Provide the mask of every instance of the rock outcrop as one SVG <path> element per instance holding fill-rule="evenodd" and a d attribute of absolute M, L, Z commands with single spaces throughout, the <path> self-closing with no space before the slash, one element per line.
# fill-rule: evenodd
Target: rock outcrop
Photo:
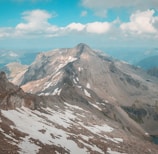
<path fill-rule="evenodd" d="M 36 98 L 37 96 L 30 94 L 26 93 L 18 86 L 14 85 L 8 81 L 7 77 L 6 76 L 5 72 L 0 72 L 0 108 L 3 109 L 15 109 L 15 108 L 24 106 L 29 108 L 31 109 L 35 109 L 37 107 L 36 104 Z"/>

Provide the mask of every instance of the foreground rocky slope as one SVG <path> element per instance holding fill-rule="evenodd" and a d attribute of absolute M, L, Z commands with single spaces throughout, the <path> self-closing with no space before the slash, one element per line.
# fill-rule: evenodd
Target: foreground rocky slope
<path fill-rule="evenodd" d="M 18 86 L 15 86 L 7 81 L 5 77 L 0 77 L 3 85 L 5 79 L 6 83 L 3 89 L 7 89 L 6 94 L 10 92 L 10 89 L 4 88 L 11 84 L 11 89 L 15 89 L 14 91 L 16 98 L 10 99 L 10 104 L 15 104 L 17 97 L 25 101 L 19 101 L 19 105 L 15 105 L 8 107 L 3 105 L 4 96 L 0 102 L 2 110 L 0 115 L 1 117 L 0 123 L 1 127 L 0 131 L 1 139 L 0 150 L 3 153 L 8 153 L 12 151 L 14 153 L 27 153 L 31 154 L 38 153 L 43 154 L 48 153 L 52 154 L 59 153 L 63 154 L 68 153 L 75 154 L 73 153 L 85 154 L 89 153 L 94 154 L 119 154 L 123 153 L 134 154 L 157 154 L 158 147 L 151 142 L 150 135 L 157 135 L 157 112 L 156 107 L 158 83 L 156 79 L 149 76 L 144 72 L 125 63 L 111 59 L 98 51 L 93 50 L 85 44 L 80 44 L 74 48 L 66 49 L 58 49 L 48 52 L 39 54 L 34 62 L 22 73 L 14 80 L 14 83 L 21 86 L 23 90 L 17 93 Z M 31 102 L 31 105 L 26 101 L 28 96 Z M 8 144 L 7 148 L 3 143 Z M 1 89 L 0 93 L 4 93 Z M 5 76 L 3 72 L 1 75 Z M 24 92 L 33 93 L 28 94 Z"/>

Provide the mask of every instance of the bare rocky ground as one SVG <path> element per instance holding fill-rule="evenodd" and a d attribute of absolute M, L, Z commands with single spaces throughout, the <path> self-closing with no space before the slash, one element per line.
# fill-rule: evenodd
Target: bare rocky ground
<path fill-rule="evenodd" d="M 0 116 L 0 149 L 1 153 L 19 153 L 34 154 L 36 153 L 43 154 L 47 153 L 52 154 L 64 154 L 69 153 L 74 154 L 124 154 L 157 154 L 158 146 L 152 143 L 149 135 L 158 135 L 157 129 L 158 127 L 157 119 L 158 115 L 157 106 L 157 98 L 158 80 L 148 75 L 140 69 L 129 65 L 123 62 L 118 61 L 111 58 L 98 51 L 93 50 L 85 44 L 80 44 L 74 48 L 64 49 L 58 49 L 48 52 L 39 54 L 34 62 L 27 68 L 26 67 L 11 80 L 15 84 L 20 86 L 15 86 L 7 80 L 4 73 L 0 73 L 0 105 L 1 109 Z"/>

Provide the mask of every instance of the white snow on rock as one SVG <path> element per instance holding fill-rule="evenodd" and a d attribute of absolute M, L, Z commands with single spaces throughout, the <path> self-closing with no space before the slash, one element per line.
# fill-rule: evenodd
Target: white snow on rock
<path fill-rule="evenodd" d="M 90 83 L 87 83 L 86 87 L 89 89 L 91 88 Z"/>
<path fill-rule="evenodd" d="M 43 91 L 49 88 L 52 84 L 52 82 L 47 82 L 44 84 L 44 88 L 41 90 Z"/>
<path fill-rule="evenodd" d="M 80 125 L 88 130 L 92 133 L 94 134 L 98 134 L 98 135 L 102 133 L 103 132 L 107 132 L 105 133 L 109 132 L 108 133 L 113 131 L 114 129 L 106 124 L 100 126 L 98 125 L 92 125 L 90 126 L 82 124 L 84 123 L 78 122 Z"/>
<path fill-rule="evenodd" d="M 114 138 L 115 141 L 119 142 L 123 142 L 123 139 L 121 138 Z"/>
<path fill-rule="evenodd" d="M 64 103 L 65 105 L 71 108 L 72 108 L 84 111 L 83 109 L 78 106 L 69 104 L 65 102 Z"/>
<path fill-rule="evenodd" d="M 68 62 L 72 62 L 77 60 L 78 59 L 71 56 L 69 56 L 68 61 Z"/>
<path fill-rule="evenodd" d="M 73 79 L 73 81 L 76 85 L 77 83 L 76 79 Z"/>
<path fill-rule="evenodd" d="M 103 110 L 98 106 L 95 104 L 91 103 L 92 106 L 101 111 Z"/>
<path fill-rule="evenodd" d="M 105 137 L 106 139 L 111 141 L 117 144 L 119 144 L 121 142 L 122 144 L 123 140 L 122 138 L 113 138 L 106 136 Z"/>
<path fill-rule="evenodd" d="M 108 147 L 107 154 L 125 154 L 127 153 L 122 153 L 114 151 L 112 151 L 110 147 L 109 149 Z"/>
<path fill-rule="evenodd" d="M 83 69 L 84 68 L 78 67 L 78 70 L 80 73 Z"/>
<path fill-rule="evenodd" d="M 77 114 L 84 115 L 82 118 L 89 116 L 89 111 L 87 111 L 78 106 L 69 104 L 66 102 L 64 102 L 64 109 L 60 109 L 60 107 L 55 107 L 55 110 L 48 107 L 46 108 L 41 108 L 42 112 L 35 110 L 31 110 L 25 107 L 19 108 L 15 110 L 1 110 L 1 114 L 5 117 L 12 121 L 15 124 L 10 126 L 11 129 L 16 129 L 28 135 L 24 136 L 26 137 L 21 137 L 21 141 L 14 140 L 13 136 L 11 136 L 12 142 L 20 148 L 19 153 L 22 154 L 27 153 L 31 154 L 38 153 L 40 148 L 40 144 L 35 144 L 32 139 L 36 140 L 44 144 L 51 145 L 55 145 L 59 147 L 63 147 L 66 150 L 70 152 L 70 154 L 86 154 L 90 153 L 89 149 L 93 151 L 94 153 L 97 152 L 101 154 L 105 153 L 96 145 L 92 143 L 89 143 L 89 140 L 94 138 L 94 135 L 97 135 L 105 139 L 105 145 L 108 140 L 118 144 L 123 142 L 123 138 L 111 138 L 106 135 L 114 130 L 114 129 L 105 123 L 101 125 L 98 123 L 94 124 L 90 123 L 85 123 L 80 119 L 81 117 Z M 76 135 L 68 129 L 74 128 L 72 127 L 77 127 L 74 129 L 85 129 L 90 134 L 86 137 L 85 132 L 81 132 Z M 79 146 L 76 141 L 69 138 L 73 136 L 75 138 L 79 137 L 77 142 L 84 146 Z M 109 154 L 122 154 L 113 151 L 109 148 L 108 150 Z M 1 129 L 0 130 L 2 133 L 6 133 Z"/>
<path fill-rule="evenodd" d="M 62 89 L 57 88 L 53 91 L 52 95 L 60 95 Z"/>
<path fill-rule="evenodd" d="M 91 97 L 90 93 L 85 89 L 84 88 L 84 92 L 87 97 Z"/>
<path fill-rule="evenodd" d="M 86 128 L 94 133 L 108 132 L 112 132 L 113 130 L 113 128 L 105 124 L 101 126 L 96 125 L 92 126 L 87 126 Z"/>
<path fill-rule="evenodd" d="M 19 145 L 19 148 L 22 150 L 18 152 L 21 154 L 33 154 L 38 153 L 38 152 L 40 148 L 40 147 L 35 144 L 30 144 L 29 136 L 28 136 L 24 138 L 23 138 Z"/>
<path fill-rule="evenodd" d="M 50 93 L 46 93 L 43 95 L 48 96 L 50 95 Z"/>
<path fill-rule="evenodd" d="M 103 154 L 103 151 L 100 149 L 95 145 L 91 145 L 86 143 L 81 140 L 78 141 L 81 143 L 82 143 L 94 151 L 96 151 L 102 154 Z M 87 151 L 87 153 L 88 153 L 88 152 Z"/>
<path fill-rule="evenodd" d="M 76 78 L 76 79 L 79 83 L 79 78 L 77 77 Z"/>
<path fill-rule="evenodd" d="M 18 151 L 22 154 L 22 153 L 26 153 L 33 154 L 38 152 L 39 147 L 34 143 L 30 141 L 30 137 L 31 138 L 38 140 L 44 144 L 52 145 L 53 144 L 55 145 L 64 147 L 72 154 L 76 153 L 77 154 L 87 154 L 87 149 L 78 147 L 78 146 L 74 141 L 66 139 L 69 137 L 69 136 L 67 132 L 61 129 L 55 127 L 53 123 L 55 122 L 61 124 L 61 126 L 69 127 L 69 122 L 71 123 L 75 118 L 71 111 L 65 111 L 65 113 L 60 113 L 52 110 L 48 108 L 47 110 L 49 114 L 42 113 L 36 110 L 37 111 L 32 111 L 24 107 L 21 109 L 6 111 L 2 111 L 3 116 L 4 116 L 14 122 L 15 126 L 12 126 L 12 128 L 15 128 L 24 133 L 28 134 L 28 136 L 24 137 L 18 146 L 22 150 Z M 45 130 L 45 132 L 43 133 L 39 131 L 41 130 Z M 49 121 L 46 120 L 48 119 Z M 51 136 L 53 135 L 54 137 Z"/>

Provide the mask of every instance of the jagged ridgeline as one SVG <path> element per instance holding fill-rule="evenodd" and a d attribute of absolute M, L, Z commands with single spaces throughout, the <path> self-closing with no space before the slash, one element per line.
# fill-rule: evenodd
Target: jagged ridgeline
<path fill-rule="evenodd" d="M 10 77 L 11 71 L 8 75 L 10 82 L 6 79 L 4 73 L 1 73 L 1 99 L 1 135 L 3 140 L 17 153 L 38 153 L 43 154 L 48 153 L 52 154 L 57 153 L 66 154 L 64 153 L 79 154 L 102 154 L 106 153 L 110 154 L 117 153 L 117 154 L 126 153 L 130 154 L 135 153 L 143 154 L 146 153 L 157 154 L 158 147 L 151 142 L 151 136 L 158 136 L 158 125 L 157 121 L 158 115 L 158 99 L 157 95 L 158 85 L 158 80 L 145 72 L 139 68 L 130 65 L 124 62 L 119 61 L 108 56 L 103 52 L 91 49 L 88 45 L 82 43 L 72 48 L 66 48 L 58 49 L 38 54 L 34 62 L 29 67 L 20 67 L 22 72 L 14 74 L 14 77 Z M 7 151 L 2 144 L 1 148 L 4 154 Z M 15 87 L 12 83 L 16 85 Z"/>

